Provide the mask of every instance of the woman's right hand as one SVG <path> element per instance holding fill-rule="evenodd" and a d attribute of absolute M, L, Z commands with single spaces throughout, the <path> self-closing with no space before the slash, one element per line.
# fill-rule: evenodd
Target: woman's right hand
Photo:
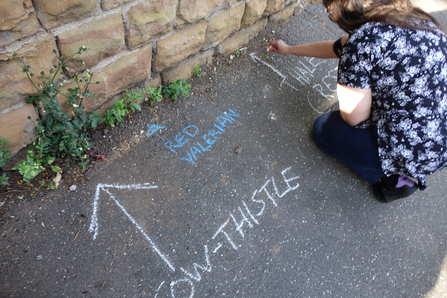
<path fill-rule="evenodd" d="M 274 41 L 270 41 L 266 46 L 267 47 L 269 52 L 271 52 L 272 51 L 282 55 L 290 53 L 289 52 L 289 47 L 286 43 L 281 40 L 272 40 Z"/>

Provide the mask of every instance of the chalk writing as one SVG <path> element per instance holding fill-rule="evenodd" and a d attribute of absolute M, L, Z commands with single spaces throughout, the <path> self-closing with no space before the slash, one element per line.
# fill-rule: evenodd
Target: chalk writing
<path fill-rule="evenodd" d="M 159 286 L 156 291 L 157 291 L 156 296 L 155 294 L 154 298 L 157 298 L 158 294 L 158 293 L 165 282 L 164 280 Z"/>
<path fill-rule="evenodd" d="M 282 78 L 283 78 L 283 80 L 280 85 L 281 87 L 283 83 L 284 83 L 291 88 L 297 91 L 299 90 L 295 88 L 295 87 L 284 81 L 286 80 L 288 76 L 283 74 L 278 70 L 274 67 L 261 59 L 258 57 L 257 57 L 255 53 L 251 53 L 250 55 L 254 62 L 258 61 L 270 68 L 272 70 Z"/>
<path fill-rule="evenodd" d="M 148 234 L 125 209 L 110 191 L 110 189 L 125 189 L 129 190 L 138 189 L 156 189 L 157 186 L 146 184 L 123 185 L 109 184 L 98 184 L 96 190 L 93 203 L 93 211 L 92 220 L 89 228 L 89 232 L 94 233 L 93 239 L 97 238 L 99 225 L 98 222 L 98 209 L 99 199 L 102 192 L 107 194 L 109 198 L 113 201 L 141 234 L 149 243 L 154 252 L 164 261 L 172 272 L 179 272 L 182 276 L 170 282 L 162 281 L 156 290 L 154 298 L 157 298 L 163 288 L 170 292 L 171 297 L 175 298 L 188 293 L 187 297 L 193 297 L 195 292 L 195 284 L 201 281 L 203 275 L 209 273 L 213 270 L 212 263 L 212 255 L 216 258 L 223 255 L 217 255 L 225 245 L 236 251 L 242 246 L 245 239 L 245 234 L 247 229 L 251 229 L 260 224 L 260 217 L 262 217 L 269 205 L 274 206 L 278 206 L 278 201 L 288 193 L 298 188 L 299 184 L 297 181 L 300 177 L 289 174 L 291 167 L 281 171 L 282 181 L 276 181 L 274 177 L 268 180 L 258 189 L 254 191 L 248 203 L 243 200 L 234 212 L 229 212 L 227 217 L 223 224 L 217 227 L 211 238 L 207 241 L 209 244 L 203 245 L 203 262 L 200 264 L 196 262 L 192 263 L 191 267 L 179 266 L 180 271 L 176 271 L 176 267 L 166 254 L 160 251 Z M 190 127 L 187 131 L 190 135 L 195 135 L 197 131 Z M 168 288 L 163 286 L 169 284 Z"/>
<path fill-rule="evenodd" d="M 147 125 L 148 129 L 147 137 L 149 137 L 153 135 L 154 134 L 156 135 L 163 140 L 164 140 L 164 138 L 160 136 L 157 132 L 162 129 L 165 129 L 166 127 L 153 124 L 149 124 Z"/>
<path fill-rule="evenodd" d="M 269 68 L 280 77 L 283 78 L 279 86 L 285 85 L 294 90 L 299 91 L 298 87 L 294 86 L 293 81 L 287 79 L 294 79 L 302 85 L 305 86 L 312 84 L 312 81 L 315 81 L 314 74 L 318 66 L 328 62 L 324 60 L 314 58 L 304 57 L 305 63 L 302 61 L 298 61 L 299 66 L 289 68 L 287 75 L 268 63 L 257 57 L 255 53 L 251 53 L 250 55 L 254 62 L 259 62 Z M 322 78 L 322 84 L 313 84 L 311 90 L 307 92 L 307 100 L 310 107 L 316 112 L 322 114 L 324 110 L 322 111 L 312 103 L 312 91 L 316 91 L 326 99 L 333 102 L 336 98 L 334 97 L 337 74 L 337 67 L 331 70 L 330 70 L 328 74 Z"/>
<path fill-rule="evenodd" d="M 321 95 L 328 100 L 331 101 L 335 99 L 335 98 L 334 94 L 337 90 L 331 87 L 332 83 L 337 77 L 337 71 L 338 67 L 329 71 L 329 72 L 322 80 L 324 87 L 320 84 L 315 84 L 313 87 L 314 91 L 315 90 Z M 310 92 L 308 92 L 307 95 L 308 102 L 310 106 L 311 106 L 313 110 L 319 113 L 323 113 L 325 111 L 320 111 L 315 107 L 312 105 L 310 96 Z M 326 93 L 329 91 L 331 93 Z"/>
<path fill-rule="evenodd" d="M 305 58 L 309 64 L 310 65 L 305 65 L 302 61 L 298 61 L 298 63 L 303 67 L 297 67 L 291 68 L 291 71 L 296 75 L 290 75 L 303 85 L 306 86 L 306 85 L 311 83 L 310 77 L 314 78 L 314 73 L 318 65 L 319 65 L 325 62 L 324 60 L 315 60 L 315 58 L 311 58 L 305 57 Z"/>
<path fill-rule="evenodd" d="M 211 260 L 211 256 L 218 257 L 223 256 L 216 254 L 227 244 L 231 249 L 236 250 L 243 245 L 240 242 L 245 239 L 245 231 L 261 224 L 258 219 L 264 214 L 269 202 L 273 206 L 277 206 L 277 200 L 283 197 L 288 193 L 298 188 L 299 184 L 296 180 L 300 178 L 297 176 L 287 176 L 291 168 L 287 168 L 281 172 L 283 179 L 281 184 L 285 185 L 285 189 L 281 192 L 277 182 L 273 177 L 266 182 L 263 186 L 254 192 L 251 198 L 251 208 L 245 201 L 241 201 L 241 206 L 238 207 L 236 212 L 230 212 L 225 222 L 218 227 L 209 242 L 212 247 L 211 251 L 212 256 L 207 245 L 203 245 L 203 251 L 204 259 L 203 264 L 193 263 L 191 272 L 183 267 L 180 267 L 181 272 L 185 275 L 169 283 L 169 289 L 172 298 L 178 298 L 181 292 L 182 297 L 187 293 L 186 297 L 194 298 L 195 288 L 195 283 L 202 281 L 203 274 L 210 273 L 213 269 Z M 258 212 L 252 212 L 254 208 Z M 158 295 L 159 288 L 156 295 Z M 160 287 L 164 284 L 165 280 Z"/>
<path fill-rule="evenodd" d="M 189 146 L 186 151 L 186 155 L 179 158 L 188 162 L 194 165 L 197 160 L 198 160 L 199 154 L 201 155 L 207 150 L 211 148 L 214 143 L 218 140 L 219 136 L 225 132 L 229 125 L 235 122 L 240 115 L 230 109 L 226 112 L 224 112 L 216 118 L 217 125 L 215 122 L 213 128 L 202 134 L 199 133 L 199 128 L 193 124 L 186 127 L 171 140 L 165 141 L 165 147 L 169 149 L 172 152 L 178 155 L 179 149 Z"/>
<path fill-rule="evenodd" d="M 204 249 L 205 259 L 206 265 L 202 266 L 203 265 L 198 265 L 197 263 L 193 263 L 193 267 L 194 269 L 195 275 L 192 274 L 186 271 L 184 268 L 180 267 L 181 271 L 187 275 L 189 277 L 197 281 L 201 281 L 201 276 L 198 270 L 199 269 L 204 272 L 211 272 L 212 268 L 209 260 L 209 256 L 208 249 L 207 245 L 204 245 Z"/>

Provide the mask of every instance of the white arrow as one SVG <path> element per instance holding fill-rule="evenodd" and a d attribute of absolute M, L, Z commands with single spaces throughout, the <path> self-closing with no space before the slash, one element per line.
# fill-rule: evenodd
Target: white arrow
<path fill-rule="evenodd" d="M 173 271 L 175 272 L 175 268 L 165 255 L 157 248 L 155 244 L 152 240 L 146 233 L 143 229 L 108 190 L 109 188 L 122 189 L 154 189 L 158 187 L 156 186 L 150 185 L 148 183 L 141 185 L 142 184 L 126 185 L 114 185 L 98 184 L 96 189 L 95 196 L 93 204 L 93 213 L 91 223 L 89 228 L 89 232 L 94 233 L 93 239 L 95 240 L 98 233 L 98 229 L 99 227 L 97 215 L 98 211 L 98 203 L 100 195 L 101 190 L 107 193 L 110 197 L 117 205 L 141 233 L 144 237 L 150 244 L 152 248 L 162 259 L 169 267 Z"/>
<path fill-rule="evenodd" d="M 251 53 L 250 56 L 256 64 L 257 60 L 271 69 L 282 78 L 283 78 L 283 80 L 280 85 L 280 88 L 284 82 L 284 84 L 285 84 L 294 90 L 298 91 L 298 89 L 297 89 L 285 81 L 286 80 L 288 76 L 287 76 L 283 74 L 278 70 L 271 65 L 264 61 L 260 58 L 256 56 L 256 53 Z"/>

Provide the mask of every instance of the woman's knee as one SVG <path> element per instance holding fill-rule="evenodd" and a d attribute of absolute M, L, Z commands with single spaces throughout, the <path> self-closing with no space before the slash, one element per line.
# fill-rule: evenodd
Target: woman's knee
<path fill-rule="evenodd" d="M 325 114 L 324 114 L 319 117 L 314 121 L 313 128 L 313 135 L 315 143 L 318 145 L 325 143 L 324 140 L 325 139 L 333 133 L 332 130 L 336 125 L 337 127 L 337 122 L 339 122 L 339 118 L 341 118 L 339 111 L 336 111 Z"/>
<path fill-rule="evenodd" d="M 314 142 L 318 145 L 322 144 L 321 143 L 321 138 L 323 130 L 324 122 L 325 121 L 321 118 L 325 115 L 319 117 L 314 121 L 313 126 L 313 136 Z"/>

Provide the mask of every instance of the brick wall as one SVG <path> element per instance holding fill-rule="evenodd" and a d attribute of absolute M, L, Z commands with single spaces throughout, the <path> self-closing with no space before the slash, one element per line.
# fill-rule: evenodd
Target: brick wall
<path fill-rule="evenodd" d="M 98 95 L 98 101 L 83 102 L 90 110 L 95 109 L 102 112 L 111 106 L 121 92 L 134 86 L 156 86 L 162 82 L 189 77 L 196 63 L 203 65 L 210 62 L 214 54 L 229 54 L 238 49 L 265 28 L 266 23 L 284 20 L 291 16 L 301 0 L 33 0 L 1 0 L 0 5 L 0 136 L 14 144 L 9 149 L 14 154 L 23 147 L 23 142 L 30 138 L 22 130 L 34 131 L 33 123 L 28 117 L 36 119 L 37 115 L 32 105 L 26 103 L 26 99 L 36 91 L 12 56 L 15 51 L 19 59 L 32 66 L 38 83 L 40 71 L 49 70 L 57 61 L 53 52 L 54 48 L 62 57 L 67 57 L 83 46 L 89 49 L 81 55 L 85 64 L 77 62 L 64 71 L 68 75 L 87 69 L 94 71 L 94 81 L 100 81 L 99 85 L 92 85 L 91 90 Z M 73 82 L 68 82 L 64 89 L 72 87 Z"/>

